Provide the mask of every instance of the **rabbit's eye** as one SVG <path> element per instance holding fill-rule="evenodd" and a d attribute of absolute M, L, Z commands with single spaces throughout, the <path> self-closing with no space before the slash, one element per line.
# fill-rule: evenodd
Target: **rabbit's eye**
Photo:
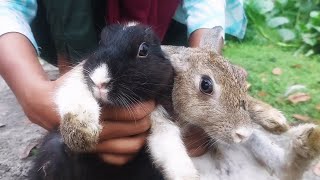
<path fill-rule="evenodd" d="M 212 80 L 209 76 L 205 75 L 201 77 L 200 84 L 200 91 L 203 93 L 208 94 L 212 94 L 213 90 L 213 84 Z"/>
<path fill-rule="evenodd" d="M 143 42 L 139 47 L 137 57 L 141 58 L 145 58 L 148 54 L 149 45 L 145 42 Z"/>

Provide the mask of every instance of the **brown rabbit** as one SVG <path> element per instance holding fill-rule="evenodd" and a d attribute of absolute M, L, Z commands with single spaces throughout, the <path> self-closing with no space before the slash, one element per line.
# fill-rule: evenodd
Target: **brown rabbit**
<path fill-rule="evenodd" d="M 310 163 L 320 152 L 320 128 L 312 124 L 307 124 L 291 128 L 286 133 L 288 126 L 284 117 L 279 111 L 266 104 L 251 97 L 246 92 L 246 74 L 244 70 L 234 65 L 233 65 L 215 52 L 216 47 L 220 44 L 221 37 L 221 28 L 216 27 L 204 36 L 200 44 L 200 48 L 191 48 L 168 46 L 162 48 L 169 56 L 174 67 L 176 75 L 175 74 L 174 85 L 172 96 L 175 117 L 183 129 L 187 129 L 190 124 L 200 127 L 210 136 L 212 148 L 209 152 L 200 157 L 192 158 L 197 170 L 199 171 L 200 179 L 247 179 L 258 180 L 269 179 L 301 179 L 304 172 Z M 276 134 L 286 132 L 281 135 L 271 134 L 271 132 Z M 239 142 L 241 143 L 235 144 L 231 142 Z"/>

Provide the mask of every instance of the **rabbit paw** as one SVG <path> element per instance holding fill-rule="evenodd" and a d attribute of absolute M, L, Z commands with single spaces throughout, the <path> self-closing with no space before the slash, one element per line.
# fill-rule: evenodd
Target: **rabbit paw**
<path fill-rule="evenodd" d="M 293 147 L 296 153 L 300 155 L 305 158 L 312 158 L 320 154 L 320 127 L 313 124 L 306 124 L 295 127 L 294 132 Z"/>
<path fill-rule="evenodd" d="M 82 68 L 81 64 L 70 71 L 63 84 L 57 90 L 54 100 L 57 106 L 57 109 L 60 115 L 61 120 L 60 129 L 61 134 L 65 143 L 72 151 L 79 152 L 85 152 L 93 150 L 98 141 L 98 137 L 100 132 L 102 128 L 99 122 L 100 110 L 99 104 L 93 96 L 91 92 L 85 82 L 82 72 Z"/>
<path fill-rule="evenodd" d="M 265 108 L 262 106 L 257 105 L 254 109 L 254 112 L 251 112 L 250 116 L 255 122 L 259 124 L 265 129 L 271 132 L 272 133 L 279 134 L 285 132 L 289 129 L 289 126 L 286 119 L 282 113 L 276 109 L 271 107 L 272 108 L 269 107 Z"/>
<path fill-rule="evenodd" d="M 64 140 L 66 144 L 72 151 L 79 152 L 87 152 L 93 150 L 98 141 L 99 135 L 102 129 L 101 125 L 99 123 L 98 117 L 96 113 L 91 113 L 84 109 L 79 108 L 75 113 L 67 113 L 62 117 L 62 121 L 60 127 L 60 131 Z"/>

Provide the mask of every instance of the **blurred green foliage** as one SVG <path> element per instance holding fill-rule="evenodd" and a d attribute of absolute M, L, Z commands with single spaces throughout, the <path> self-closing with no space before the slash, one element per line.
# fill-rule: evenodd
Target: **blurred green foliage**
<path fill-rule="evenodd" d="M 320 124 L 320 109 L 316 109 L 320 104 L 320 60 L 317 56 L 307 57 L 301 54 L 293 57 L 293 49 L 284 50 L 276 45 L 266 43 L 258 46 L 255 42 L 249 42 L 241 43 L 233 41 L 229 41 L 225 47 L 224 52 L 224 56 L 228 58 L 233 63 L 245 68 L 248 73 L 248 81 L 251 85 L 249 92 L 251 95 L 268 103 L 280 110 L 284 113 L 290 122 L 294 122 L 293 114 L 298 114 L 310 117 L 314 123 Z M 295 85 L 302 85 L 306 88 L 297 92 L 306 92 L 312 98 L 308 101 L 295 104 L 291 103 L 286 95 L 288 89 Z M 282 74 L 276 75 L 272 72 L 274 68 L 279 68 L 282 70 Z"/>
<path fill-rule="evenodd" d="M 295 54 L 305 54 L 306 56 L 310 56 L 314 54 L 320 54 L 320 0 L 245 0 L 245 5 L 246 13 L 249 21 L 246 38 L 258 42 L 268 41 L 283 47 L 292 47 L 296 49 Z"/>

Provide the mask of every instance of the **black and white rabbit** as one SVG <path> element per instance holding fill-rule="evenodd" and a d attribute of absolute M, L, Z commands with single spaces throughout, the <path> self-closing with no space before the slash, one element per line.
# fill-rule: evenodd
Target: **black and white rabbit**
<path fill-rule="evenodd" d="M 45 139 L 30 175 L 32 180 L 49 179 L 83 180 L 90 179 L 162 179 L 162 174 L 156 169 L 161 169 L 167 179 L 197 179 L 198 175 L 180 137 L 180 129 L 170 119 L 167 113 L 170 109 L 171 95 L 173 79 L 173 69 L 169 60 L 165 56 L 161 49 L 159 40 L 150 27 L 132 24 L 125 25 L 116 24 L 107 27 L 103 30 L 99 47 L 85 62 L 72 69 L 64 84 L 57 91 L 55 99 L 61 119 L 59 131 L 51 132 Z M 148 150 L 143 151 L 130 163 L 122 167 L 116 167 L 103 163 L 96 155 L 84 153 L 95 148 L 101 128 L 99 120 L 100 110 L 100 104 L 105 104 L 125 107 L 129 105 L 154 98 L 158 104 L 155 111 L 151 113 L 152 125 L 148 139 Z M 151 153 L 152 160 L 149 159 Z"/>

